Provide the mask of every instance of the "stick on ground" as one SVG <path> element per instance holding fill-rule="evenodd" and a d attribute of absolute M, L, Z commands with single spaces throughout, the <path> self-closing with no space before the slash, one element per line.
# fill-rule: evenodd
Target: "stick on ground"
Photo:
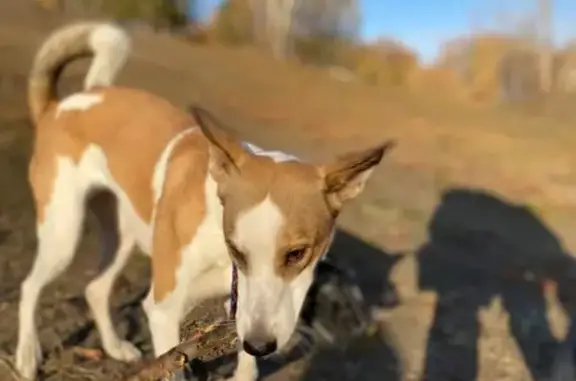
<path fill-rule="evenodd" d="M 157 381 L 169 379 L 175 375 L 178 371 L 182 371 L 186 365 L 196 358 L 201 356 L 200 350 L 205 342 L 215 340 L 222 336 L 226 326 L 216 325 L 211 330 L 203 332 L 203 335 L 183 342 L 163 355 L 142 366 L 136 373 L 121 381 Z M 198 371 L 204 373 L 200 368 Z"/>

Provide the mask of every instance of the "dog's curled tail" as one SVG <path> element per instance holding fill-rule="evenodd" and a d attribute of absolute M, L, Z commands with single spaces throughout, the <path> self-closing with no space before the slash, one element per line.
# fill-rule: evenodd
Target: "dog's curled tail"
<path fill-rule="evenodd" d="M 28 82 L 28 101 L 32 118 L 36 124 L 51 103 L 57 101 L 56 86 L 64 68 L 74 60 L 85 57 L 92 57 L 92 62 L 84 81 L 84 90 L 88 90 L 96 86 L 110 86 L 126 62 L 131 50 L 131 38 L 122 28 L 111 23 L 99 22 L 81 22 L 64 26 L 54 31 L 45 41 L 35 56 Z"/>

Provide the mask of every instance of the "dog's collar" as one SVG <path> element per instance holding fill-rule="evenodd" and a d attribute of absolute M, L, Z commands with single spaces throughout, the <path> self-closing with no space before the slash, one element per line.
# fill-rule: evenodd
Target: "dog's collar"
<path fill-rule="evenodd" d="M 230 318 L 234 320 L 236 317 L 237 308 L 238 292 L 238 271 L 237 267 L 233 263 L 232 268 L 232 280 L 231 285 L 230 308 Z"/>

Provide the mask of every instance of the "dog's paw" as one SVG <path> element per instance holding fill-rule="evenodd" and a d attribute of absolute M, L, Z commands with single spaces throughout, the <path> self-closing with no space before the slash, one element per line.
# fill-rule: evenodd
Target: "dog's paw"
<path fill-rule="evenodd" d="M 16 368 L 22 379 L 31 381 L 36 379 L 38 367 L 42 360 L 42 354 L 38 343 L 33 340 L 19 343 L 16 353 Z"/>
<path fill-rule="evenodd" d="M 107 354 L 112 358 L 119 361 L 127 362 L 131 362 L 139 360 L 142 356 L 141 351 L 128 341 L 119 341 L 113 346 L 109 347 L 105 349 Z"/>

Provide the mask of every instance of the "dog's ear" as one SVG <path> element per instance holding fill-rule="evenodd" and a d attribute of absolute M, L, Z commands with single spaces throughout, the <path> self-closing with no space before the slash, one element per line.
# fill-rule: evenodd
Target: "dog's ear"
<path fill-rule="evenodd" d="M 242 164 L 249 154 L 242 145 L 233 135 L 228 132 L 228 128 L 211 113 L 202 107 L 194 106 L 190 106 L 189 110 L 192 115 L 198 124 L 204 135 L 208 139 L 210 146 L 210 160 L 209 167 L 212 175 L 217 182 L 221 182 L 234 173 L 239 173 Z"/>
<path fill-rule="evenodd" d="M 362 192 L 376 165 L 380 163 L 385 153 L 396 145 L 395 141 L 391 140 L 378 146 L 358 152 L 352 152 L 341 156 L 333 163 L 327 165 L 323 165 L 320 169 L 324 176 L 325 188 L 324 190 L 331 208 L 336 211 L 339 211 L 343 204 L 347 201 L 356 197 Z"/>

